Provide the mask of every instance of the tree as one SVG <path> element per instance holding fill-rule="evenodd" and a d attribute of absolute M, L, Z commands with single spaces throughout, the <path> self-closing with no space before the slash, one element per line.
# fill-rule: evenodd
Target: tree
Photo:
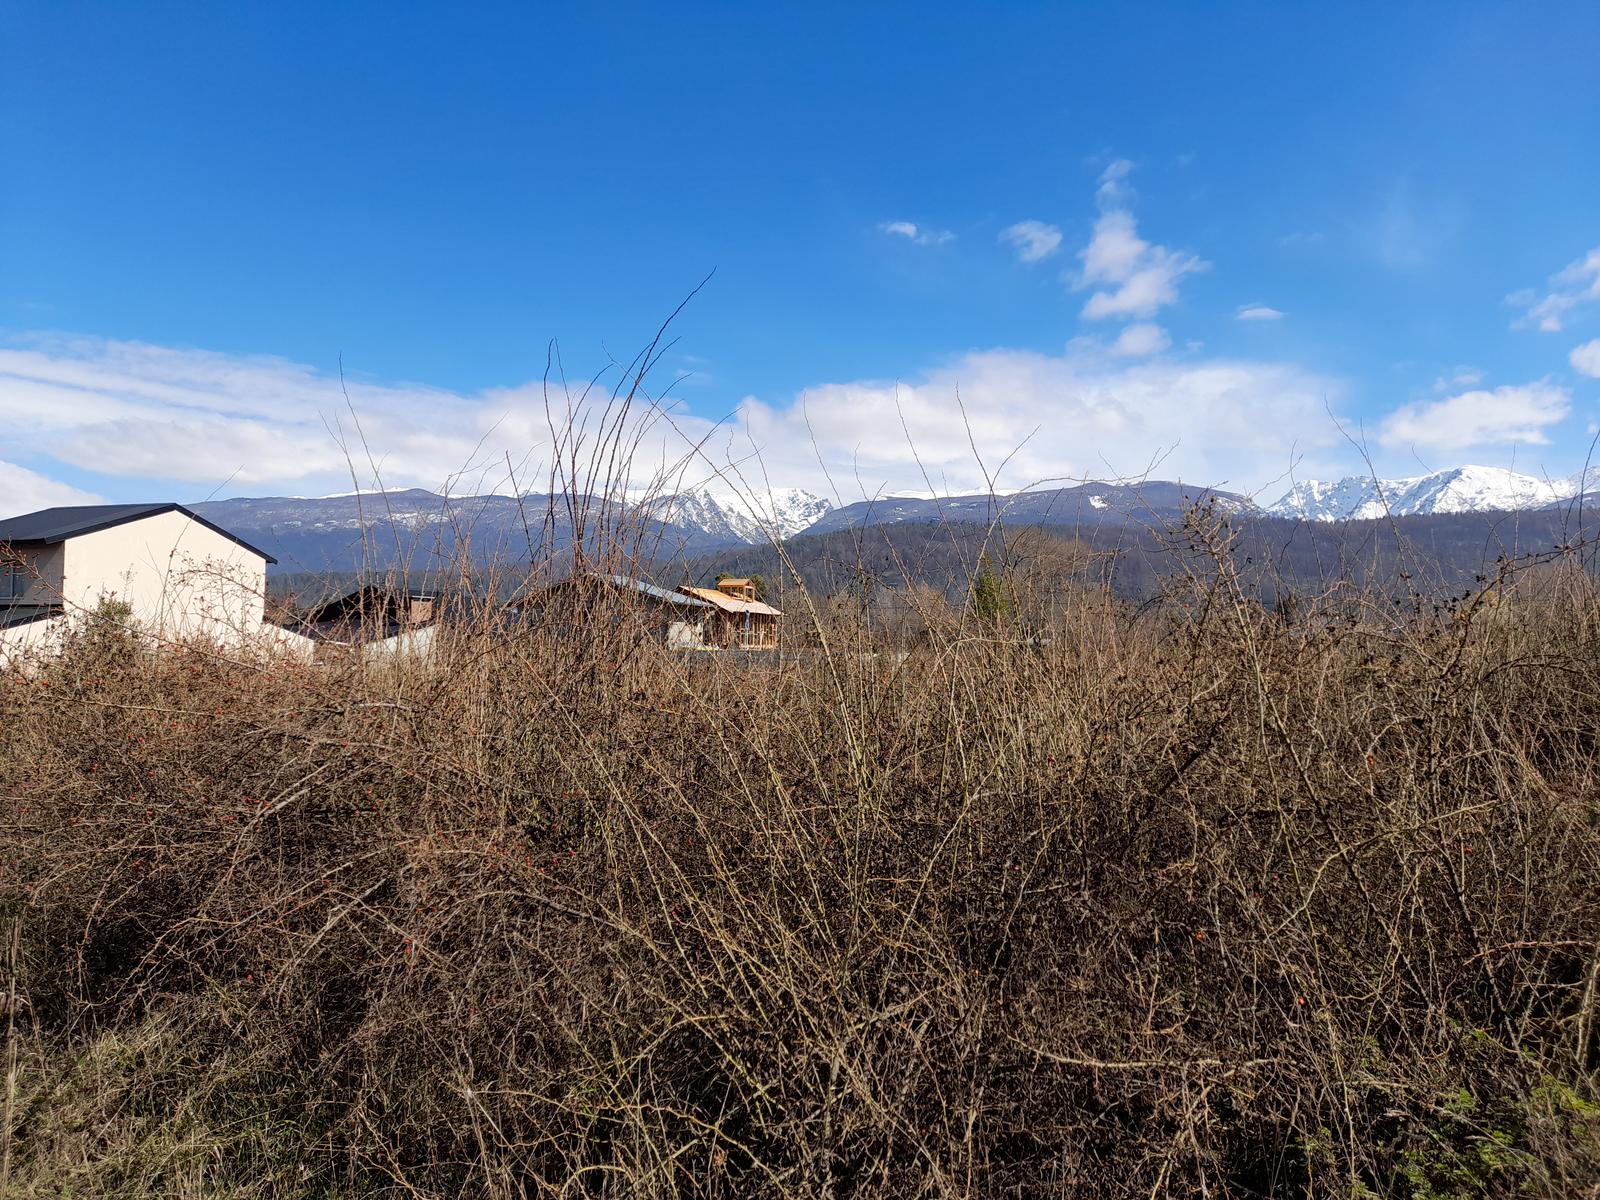
<path fill-rule="evenodd" d="M 996 624 L 1007 615 L 1009 604 L 1003 581 L 986 554 L 980 555 L 977 569 L 972 578 L 969 599 L 969 610 L 977 619 L 986 624 Z"/>

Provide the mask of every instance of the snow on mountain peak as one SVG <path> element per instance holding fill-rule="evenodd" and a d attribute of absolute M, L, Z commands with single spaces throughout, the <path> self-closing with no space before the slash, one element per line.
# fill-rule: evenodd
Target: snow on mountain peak
<path fill-rule="evenodd" d="M 785 539 L 803 531 L 831 510 L 832 506 L 827 500 L 798 488 L 782 487 L 759 492 L 714 491 L 702 485 L 658 500 L 652 505 L 653 515 L 678 525 L 695 528 L 713 536 L 751 544 L 767 543 L 774 537 Z"/>
<path fill-rule="evenodd" d="M 1576 480 L 1547 481 L 1502 468 L 1469 465 L 1424 475 L 1381 480 L 1370 476 L 1350 476 L 1334 482 L 1308 480 L 1297 483 L 1266 511 L 1271 515 L 1321 521 L 1356 520 L 1395 516 L 1486 511 L 1509 511 L 1540 507 L 1566 498 L 1576 491 Z"/>
<path fill-rule="evenodd" d="M 1567 495 L 1572 496 L 1600 491 L 1600 464 L 1579 470 L 1562 482 L 1566 489 Z"/>

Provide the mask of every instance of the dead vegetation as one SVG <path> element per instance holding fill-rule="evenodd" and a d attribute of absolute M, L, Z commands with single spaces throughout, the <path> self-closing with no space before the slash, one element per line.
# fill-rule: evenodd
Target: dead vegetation
<path fill-rule="evenodd" d="M 1444 611 L 1366 607 L 1337 592 L 1275 613 L 1249 600 L 1205 527 L 1184 532 L 1188 589 L 1137 614 L 1090 588 L 1056 588 L 1046 637 L 1016 612 L 925 619 L 905 653 L 885 655 L 849 611 L 790 604 L 816 649 L 759 662 L 667 653 L 623 614 L 570 627 L 469 621 L 431 664 L 400 669 L 235 662 L 201 648 L 145 654 L 100 628 L 60 659 L 7 675 L 0 696 L 0 904 L 19 933 L 6 1162 L 13 1196 L 1353 1196 L 1581 1195 L 1600 1177 L 1600 790 L 1600 599 L 1582 571 L 1544 568 L 1536 588 L 1501 583 Z"/>

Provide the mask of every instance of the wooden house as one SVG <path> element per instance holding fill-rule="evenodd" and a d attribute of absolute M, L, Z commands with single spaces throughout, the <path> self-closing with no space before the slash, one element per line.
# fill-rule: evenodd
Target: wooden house
<path fill-rule="evenodd" d="M 714 588 L 682 587 L 679 592 L 710 605 L 713 611 L 707 627 L 707 642 L 720 647 L 753 650 L 777 649 L 779 642 L 779 628 L 782 612 L 756 598 L 756 589 L 753 580 L 738 578 L 723 578 Z"/>

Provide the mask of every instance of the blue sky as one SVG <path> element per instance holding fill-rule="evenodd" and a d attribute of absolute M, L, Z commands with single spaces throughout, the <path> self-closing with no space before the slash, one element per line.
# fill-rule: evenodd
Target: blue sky
<path fill-rule="evenodd" d="M 1600 406 L 1600 12 L 1593 4 L 970 6 L 612 6 L 581 11 L 523 6 L 1 4 L 0 86 L 0 509 L 57 500 L 328 492 L 354 486 L 330 426 L 350 427 L 338 367 L 386 483 L 505 489 L 505 457 L 535 477 L 549 440 L 539 379 L 553 338 L 572 377 L 630 357 L 704 276 L 654 381 L 679 403 L 640 443 L 668 460 L 709 433 L 694 471 L 738 463 L 743 476 L 836 493 L 979 485 L 967 428 L 990 468 L 1015 449 L 1001 484 L 1146 471 L 1262 492 L 1363 466 L 1336 423 L 1362 432 L 1376 468 L 1395 475 L 1477 461 L 1560 475 L 1582 466 Z"/>

